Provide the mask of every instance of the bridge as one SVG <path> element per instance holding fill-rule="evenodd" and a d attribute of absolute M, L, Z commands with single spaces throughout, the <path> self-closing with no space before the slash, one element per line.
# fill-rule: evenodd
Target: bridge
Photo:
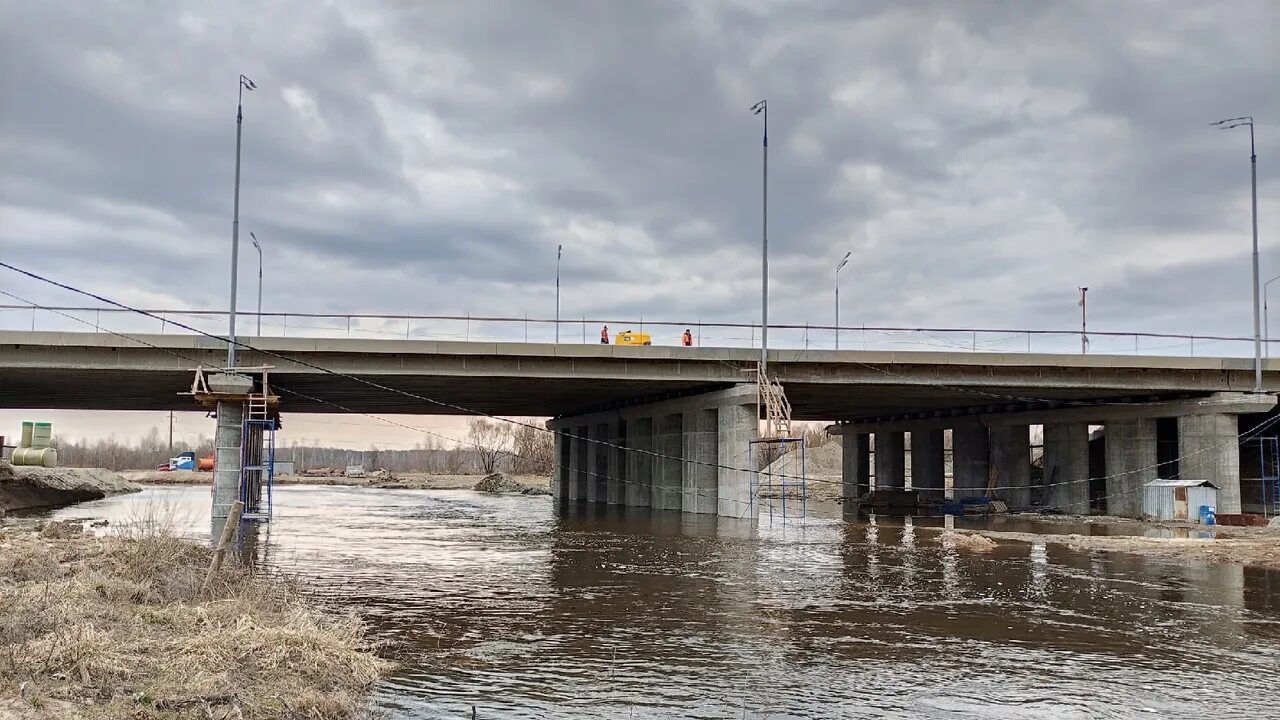
<path fill-rule="evenodd" d="M 1133 515 L 1140 509 L 1140 486 L 1160 473 L 1156 447 L 1172 442 L 1179 448 L 1181 476 L 1211 479 L 1220 484 L 1220 513 L 1240 512 L 1239 417 L 1271 413 L 1280 384 L 1280 363 L 1264 362 L 1265 394 L 1253 394 L 1252 360 L 1236 358 L 795 349 L 770 352 L 771 375 L 784 386 L 796 419 L 829 421 L 845 445 L 844 494 L 857 498 L 872 487 L 899 488 L 907 484 L 905 435 L 910 434 L 910 484 L 917 492 L 942 494 L 945 433 L 950 437 L 956 495 L 983 494 L 994 469 L 1004 495 L 1020 506 L 1033 504 L 1029 468 L 1029 425 L 1044 425 L 1047 476 L 1059 477 L 1038 499 L 1074 512 L 1089 510 L 1088 427 L 1103 424 L 1108 432 L 1106 480 L 1109 511 Z M 268 365 L 284 411 L 550 416 L 557 435 L 556 493 L 567 501 L 602 502 L 733 515 L 744 506 L 757 413 L 752 375 L 759 352 L 750 348 L 625 347 L 587 344 L 324 338 L 248 337 L 240 366 Z M 225 342 L 197 335 L 0 331 L 0 407 L 120 410 L 189 410 L 192 370 L 219 367 L 225 362 Z M 1158 419 L 1176 419 L 1174 431 L 1162 430 Z"/>

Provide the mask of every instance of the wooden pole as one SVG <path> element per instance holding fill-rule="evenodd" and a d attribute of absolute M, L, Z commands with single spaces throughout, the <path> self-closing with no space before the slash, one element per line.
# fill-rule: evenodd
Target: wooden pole
<path fill-rule="evenodd" d="M 208 572 L 202 587 L 202 591 L 208 588 L 215 573 L 220 569 L 223 564 L 227 548 L 230 544 L 237 526 L 238 526 L 243 507 L 242 501 L 238 499 L 233 502 L 213 554 Z"/>

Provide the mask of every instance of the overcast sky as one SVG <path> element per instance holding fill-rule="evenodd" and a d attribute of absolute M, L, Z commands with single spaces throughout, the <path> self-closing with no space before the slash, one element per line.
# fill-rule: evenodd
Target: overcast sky
<path fill-rule="evenodd" d="M 747 108 L 769 99 L 772 320 L 831 323 L 833 266 L 851 249 L 842 292 L 842 322 L 854 325 L 1076 328 L 1078 286 L 1088 285 L 1093 329 L 1250 334 L 1248 133 L 1211 129 L 1208 122 L 1235 115 L 1257 115 L 1263 279 L 1280 273 L 1280 172 L 1280 2 L 1253 2 L 614 2 L 86 3 L 5 1 L 0 24 L 0 257 L 126 302 L 158 307 L 220 308 L 227 304 L 237 78 L 243 72 L 259 86 L 245 97 L 240 307 L 254 304 L 256 257 L 246 234 L 254 230 L 266 249 L 266 310 L 552 316 L 556 246 L 563 243 L 563 316 L 758 321 L 761 122 Z M 3 273 L 0 288 L 38 302 L 80 305 L 76 297 Z M 31 316 L 5 312 L 0 327 L 22 327 Z"/>

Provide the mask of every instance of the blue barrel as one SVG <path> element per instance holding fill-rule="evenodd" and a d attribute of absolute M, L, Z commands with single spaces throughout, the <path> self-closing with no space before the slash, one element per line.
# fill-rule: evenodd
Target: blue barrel
<path fill-rule="evenodd" d="M 1216 521 L 1215 506 L 1201 505 L 1199 509 L 1199 522 L 1203 525 L 1215 525 Z"/>

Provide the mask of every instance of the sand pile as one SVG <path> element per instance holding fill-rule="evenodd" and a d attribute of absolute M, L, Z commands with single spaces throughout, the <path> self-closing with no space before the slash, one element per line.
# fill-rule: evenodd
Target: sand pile
<path fill-rule="evenodd" d="M 799 448 L 792 446 L 791 450 L 768 465 L 761 473 L 761 482 L 765 481 L 769 472 L 775 476 L 774 482 L 781 483 L 784 475 L 787 483 L 798 482 L 798 478 L 802 475 L 807 478 L 806 486 L 809 496 L 815 499 L 833 499 L 841 497 L 842 487 L 842 447 L 839 439 L 833 439 L 818 447 L 804 448 L 803 473 Z M 798 494 L 788 488 L 788 497 Z"/>
<path fill-rule="evenodd" d="M 473 486 L 474 490 L 482 492 L 502 494 L 545 495 L 551 493 L 547 488 L 526 484 L 503 473 L 494 473 L 485 477 Z"/>

